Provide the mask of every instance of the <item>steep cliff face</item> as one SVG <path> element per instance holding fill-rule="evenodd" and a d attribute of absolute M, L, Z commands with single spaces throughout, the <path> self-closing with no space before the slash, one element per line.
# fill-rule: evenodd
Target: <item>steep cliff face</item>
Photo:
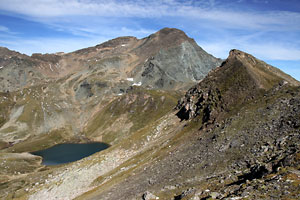
<path fill-rule="evenodd" d="M 196 82 L 204 78 L 209 71 L 220 65 L 221 60 L 215 58 L 207 53 L 197 45 L 193 39 L 189 38 L 181 31 L 174 29 L 165 28 L 157 33 L 144 39 L 144 43 L 139 48 L 139 52 L 150 51 L 150 55 L 153 55 L 146 60 L 142 69 L 141 80 L 144 84 L 156 88 L 169 88 L 186 86 L 185 83 Z M 169 48 L 162 48 L 157 51 L 157 47 L 165 45 Z M 150 46 L 156 47 L 152 50 Z M 174 40 L 174 43 L 170 42 Z"/>

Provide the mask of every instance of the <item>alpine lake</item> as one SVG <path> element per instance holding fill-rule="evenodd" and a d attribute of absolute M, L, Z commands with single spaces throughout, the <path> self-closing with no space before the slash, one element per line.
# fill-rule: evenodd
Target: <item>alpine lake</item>
<path fill-rule="evenodd" d="M 109 145 L 105 143 L 98 142 L 96 143 L 89 143 L 77 144 L 73 143 L 59 144 L 54 146 L 47 149 L 42 150 L 33 152 L 30 153 L 34 155 L 40 156 L 43 158 L 42 163 L 44 165 L 58 165 L 73 162 L 82 159 L 102 150 L 106 149 L 110 146 Z"/>

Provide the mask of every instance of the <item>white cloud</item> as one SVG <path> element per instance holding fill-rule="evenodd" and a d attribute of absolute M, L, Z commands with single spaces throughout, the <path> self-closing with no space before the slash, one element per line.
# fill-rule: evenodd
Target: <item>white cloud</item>
<path fill-rule="evenodd" d="M 67 52 L 71 52 L 80 49 L 89 47 L 98 44 L 102 43 L 111 38 L 105 38 L 100 37 L 96 38 L 61 38 L 37 38 L 33 40 L 19 39 L 13 41 L 1 40 L 0 41 L 1 44 L 5 44 L 6 47 L 12 50 L 13 50 L 30 55 L 33 53 L 46 53 Z"/>
<path fill-rule="evenodd" d="M 201 46 L 208 52 L 212 54 L 217 57 L 223 58 L 223 59 L 227 58 L 228 54 L 231 49 L 238 49 L 246 52 L 251 54 L 260 59 L 265 60 L 287 60 L 285 61 L 291 60 L 300 61 L 300 49 L 298 48 L 287 46 L 285 44 L 265 43 L 261 42 L 260 44 L 255 43 L 251 43 L 251 41 L 249 41 L 241 43 L 237 42 L 238 43 L 232 42 L 224 42 L 220 41 L 222 42 L 210 42 L 212 43 L 201 42 L 197 43 Z"/>
<path fill-rule="evenodd" d="M 288 47 L 284 45 L 276 44 L 249 44 L 243 48 L 248 52 L 250 53 L 252 52 L 256 55 L 262 59 L 267 60 L 299 60 L 300 62 L 300 49 L 297 49 L 292 47 Z"/>
<path fill-rule="evenodd" d="M 9 32 L 9 29 L 7 27 L 3 26 L 0 25 L 0 32 Z"/>
<path fill-rule="evenodd" d="M 62 51 L 65 52 L 69 52 L 88 47 L 97 45 L 111 39 L 121 36 L 129 36 L 144 37 L 149 35 L 157 31 L 157 30 L 146 29 L 142 28 L 132 28 L 124 26 L 120 27 L 99 26 L 84 28 L 78 27 L 66 26 L 64 27 L 62 23 L 61 25 L 56 25 L 55 29 L 61 29 L 61 31 L 66 31 L 71 33 L 77 36 L 61 37 L 57 37 L 47 36 L 41 37 L 25 38 L 21 36 L 17 35 L 3 34 L 2 35 L 0 31 L 0 46 L 4 46 L 10 49 L 29 55 L 33 53 L 53 53 Z"/>
<path fill-rule="evenodd" d="M 0 37 L 4 36 L 5 37 L 14 37 L 17 33 L 18 32 L 11 31 L 8 27 L 0 25 Z"/>
<path fill-rule="evenodd" d="M 300 23 L 300 13 L 283 11 L 269 12 L 261 12 L 234 10 L 227 8 L 223 8 L 220 6 L 214 6 L 217 4 L 215 0 L 201 1 L 195 4 L 195 1 L 186 1 L 186 2 L 171 0 L 165 0 L 151 1 L 141 0 L 133 1 L 129 0 L 125 1 L 110 0 L 100 0 L 96 1 L 92 0 L 29 0 L 25 1 L 21 0 L 0 0 L 0 9 L 6 11 L 20 14 L 42 21 L 58 21 L 63 18 L 69 20 L 75 16 L 111 17 L 132 17 L 147 18 L 170 17 L 175 17 L 192 18 L 195 20 L 209 20 L 216 23 L 219 26 L 224 27 L 248 29 L 275 30 L 283 30 L 287 31 L 292 30 L 300 30 L 299 21 Z"/>
<path fill-rule="evenodd" d="M 149 16 L 151 12 L 146 12 L 148 7 L 153 7 L 142 1 L 133 2 L 111 1 L 104 0 L 100 1 L 82 0 L 46 0 L 42 1 L 38 0 L 29 0 L 25 1 L 19 0 L 2 0 L 0 3 L 0 8 L 4 10 L 18 13 L 30 16 L 37 17 L 48 17 L 71 16 L 78 15 L 101 16 Z M 161 4 L 162 6 L 160 10 L 166 10 L 164 4 Z M 172 4 L 171 1 L 167 4 Z"/>
<path fill-rule="evenodd" d="M 209 42 L 211 43 L 203 42 L 197 42 L 204 50 L 213 55 L 216 57 L 224 59 L 228 57 L 228 54 L 230 50 L 235 48 L 234 45 L 228 44 L 230 43 L 218 42 Z"/>
<path fill-rule="evenodd" d="M 61 39 L 45 38 L 37 38 L 29 40 L 28 38 L 18 38 L 11 41 L 8 37 L 0 43 L 5 44 L 9 44 L 8 47 L 30 54 L 33 52 L 49 52 L 64 51 L 68 52 L 81 48 L 95 45 L 106 40 L 123 35 L 132 35 L 138 37 L 143 37 L 157 31 L 144 25 L 140 25 L 137 19 L 151 22 L 164 21 L 167 26 L 187 27 L 185 31 L 189 30 L 219 32 L 221 33 L 217 40 L 207 39 L 204 41 L 197 38 L 200 45 L 206 50 L 214 55 L 222 58 L 226 58 L 230 49 L 237 48 L 248 52 L 262 59 L 300 60 L 300 49 L 296 46 L 290 46 L 282 41 L 272 41 L 272 36 L 268 41 L 264 41 L 264 37 L 269 34 L 261 35 L 261 33 L 274 32 L 281 32 L 285 34 L 292 32 L 298 33 L 300 30 L 300 13 L 284 11 L 269 12 L 262 12 L 246 10 L 235 10 L 231 8 L 222 7 L 221 1 L 213 0 L 184 1 L 170 0 L 159 0 L 150 2 L 145 0 L 124 0 L 122 1 L 112 0 L 27 0 L 0 0 L 0 10 L 7 12 L 11 12 L 32 21 L 38 21 L 58 31 L 70 33 L 78 38 Z M 0 26 L 0 33 L 9 31 L 8 27 Z M 299 38 L 289 40 L 299 45 Z M 239 31 L 246 32 L 242 37 L 236 33 Z M 237 1 L 243 4 L 244 0 Z M 182 21 L 177 22 L 178 18 Z"/>
<path fill-rule="evenodd" d="M 231 49 L 238 49 L 246 52 L 251 54 L 259 59 L 263 60 L 272 65 L 279 68 L 286 73 L 289 74 L 295 78 L 300 81 L 300 48 L 296 46 L 289 46 L 283 43 L 277 42 L 279 43 L 270 43 L 261 41 L 260 43 L 254 43 L 250 40 L 244 39 L 237 41 L 235 41 L 233 37 L 230 43 L 230 39 L 225 41 L 211 42 L 198 42 L 199 45 L 203 47 L 203 49 L 217 57 L 224 59 L 228 58 L 228 54 Z"/>

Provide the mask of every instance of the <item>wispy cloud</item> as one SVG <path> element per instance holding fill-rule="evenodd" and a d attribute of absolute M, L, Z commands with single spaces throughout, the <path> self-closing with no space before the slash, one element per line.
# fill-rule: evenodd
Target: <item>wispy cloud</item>
<path fill-rule="evenodd" d="M 102 43 L 111 38 L 98 37 L 93 38 L 46 38 L 24 39 L 17 39 L 13 41 L 4 40 L 0 40 L 0 43 L 5 44 L 11 48 L 11 49 L 30 55 L 33 53 L 44 53 L 67 52 L 72 52 L 72 51 L 96 45 Z"/>
<path fill-rule="evenodd" d="M 0 25 L 0 35 L 2 31 L 2 35 L 3 33 L 6 34 L 4 33 L 8 34 L 13 35 L 17 33 L 12 31 L 8 28 L 8 27 Z"/>
<path fill-rule="evenodd" d="M 230 49 L 239 49 L 249 53 L 261 59 L 266 60 L 287 60 L 285 61 L 291 60 L 300 61 L 300 49 L 295 47 L 287 46 L 284 44 L 267 43 L 253 44 L 251 42 L 241 43 L 235 44 L 231 42 L 208 42 L 210 43 L 203 42 L 199 41 L 201 42 L 198 42 L 205 50 L 217 56 L 222 58 L 226 58 Z"/>
<path fill-rule="evenodd" d="M 228 51 L 233 48 L 238 48 L 258 56 L 263 59 L 300 60 L 299 38 L 300 26 L 300 13 L 288 11 L 257 11 L 250 9 L 240 9 L 228 5 L 220 0 L 199 0 L 197 1 L 161 0 L 152 1 L 140 0 L 48 0 L 0 0 L 0 10 L 6 13 L 31 21 L 35 21 L 44 24 L 54 30 L 60 32 L 66 32 L 75 37 L 66 39 L 62 38 L 53 38 L 50 36 L 47 38 L 18 38 L 13 41 L 19 41 L 14 45 L 9 45 L 27 53 L 35 51 L 50 52 L 60 49 L 64 51 L 71 51 L 79 48 L 97 44 L 103 40 L 112 38 L 123 35 L 131 35 L 139 37 L 143 37 L 152 33 L 165 26 L 181 28 L 188 33 L 193 31 L 198 32 L 193 35 L 200 45 L 205 49 L 216 56 L 224 58 L 227 57 Z M 0 31 L 8 33 L 9 29 L 5 26 L 0 26 Z M 207 32 L 208 37 L 202 38 L 197 34 L 203 32 Z M 285 35 L 295 32 L 294 37 L 289 38 L 285 38 Z M 236 0 L 235 3 L 242 4 L 248 2 L 243 0 Z M 2 39 L 2 44 L 11 42 L 10 37 L 6 40 Z M 277 36 L 281 38 L 278 42 Z M 296 45 L 289 45 L 292 43 Z"/>
<path fill-rule="evenodd" d="M 170 17 L 180 17 L 191 18 L 201 20 L 210 20 L 217 23 L 222 26 L 247 29 L 280 30 L 300 30 L 299 21 L 300 23 L 300 14 L 295 12 L 280 11 L 272 12 L 241 11 L 228 8 L 219 4 L 214 0 L 209 0 L 207 5 L 204 0 L 197 4 L 193 1 L 162 0 L 149 2 L 145 0 L 130 1 L 102 0 L 97 1 L 87 0 L 46 0 L 42 1 L 36 0 L 29 0 L 25 1 L 21 0 L 2 0 L 0 3 L 0 9 L 6 11 L 17 13 L 25 16 L 29 16 L 37 20 L 46 21 L 50 21 L 61 20 L 61 18 L 65 18 L 77 16 L 117 17 L 132 17 L 147 18 Z"/>
<path fill-rule="evenodd" d="M 232 34 L 231 32 L 221 31 L 216 33 L 216 35 L 211 35 L 212 38 L 210 40 L 198 38 L 197 42 L 201 46 L 206 50 L 217 56 L 225 59 L 228 55 L 229 50 L 234 49 L 239 49 L 243 51 L 247 52 L 261 59 L 266 60 L 271 60 L 300 61 L 300 55 L 299 40 L 293 40 L 279 39 L 277 38 L 285 37 L 289 38 L 289 34 L 281 34 L 280 33 L 278 37 L 274 32 L 272 36 L 267 32 L 248 32 L 241 34 Z M 222 35 L 222 37 L 217 37 L 218 35 Z M 291 38 L 295 38 L 292 35 Z"/>
<path fill-rule="evenodd" d="M 9 29 L 7 27 L 3 26 L 0 25 L 0 32 L 9 32 Z"/>

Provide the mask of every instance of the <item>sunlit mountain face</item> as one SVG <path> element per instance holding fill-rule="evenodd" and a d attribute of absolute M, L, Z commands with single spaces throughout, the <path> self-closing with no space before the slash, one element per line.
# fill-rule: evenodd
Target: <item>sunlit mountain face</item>
<path fill-rule="evenodd" d="M 121 36 L 133 35 L 138 38 L 142 38 L 164 27 L 174 27 L 183 30 L 208 52 L 225 60 L 230 49 L 241 49 L 254 55 L 261 59 L 276 63 L 279 68 L 299 79 L 299 57 L 300 53 L 299 36 L 300 6 L 297 0 L 286 1 L 278 0 L 271 1 L 263 0 L 247 0 L 225 1 L 218 0 L 204 1 L 154 1 L 150 3 L 146 1 L 135 2 L 126 0 L 120 1 L 60 1 L 53 0 L 45 2 L 25 1 L 0 1 L 0 30 L 1 38 L 0 45 L 30 55 L 37 52 L 42 53 L 69 52 L 89 46 L 93 46 L 102 42 Z M 295 64 L 290 65 L 291 61 Z"/>

